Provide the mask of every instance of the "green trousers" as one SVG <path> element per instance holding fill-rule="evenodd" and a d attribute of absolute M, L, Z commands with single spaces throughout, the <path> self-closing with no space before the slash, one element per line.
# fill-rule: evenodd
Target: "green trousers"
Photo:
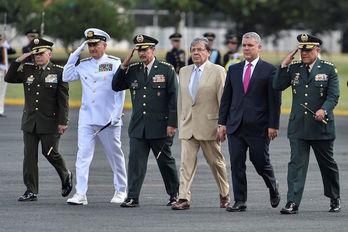
<path fill-rule="evenodd" d="M 166 191 L 169 195 L 177 194 L 179 189 L 179 182 L 175 159 L 171 153 L 171 146 L 174 138 L 154 139 L 144 139 L 134 138 L 130 137 L 130 150 L 128 168 L 128 198 L 133 198 L 138 200 L 147 169 L 147 163 L 150 150 L 152 150 L 156 158 L 161 150 L 161 153 L 157 160 L 156 160 L 165 185 Z"/>
<path fill-rule="evenodd" d="M 300 205 L 305 183 L 308 168 L 310 149 L 311 146 L 313 150 L 320 169 L 321 174 L 324 187 L 324 195 L 330 198 L 336 198 L 340 197 L 339 173 L 337 164 L 333 158 L 333 148 L 334 140 L 312 140 L 294 139 L 290 139 L 291 154 L 290 161 L 288 164 L 288 173 L 287 177 L 288 185 L 287 201 L 290 201 Z"/>
<path fill-rule="evenodd" d="M 63 184 L 69 179 L 69 174 L 67 169 L 63 158 L 58 152 L 58 148 L 60 136 L 59 134 L 40 134 L 25 132 L 23 132 L 24 146 L 23 176 L 24 183 L 27 189 L 37 194 L 39 186 L 38 167 L 38 145 L 41 140 L 41 147 L 42 153 L 45 157 L 54 167 L 58 173 L 62 183 Z M 53 147 L 49 155 L 47 155 L 51 147 Z"/>

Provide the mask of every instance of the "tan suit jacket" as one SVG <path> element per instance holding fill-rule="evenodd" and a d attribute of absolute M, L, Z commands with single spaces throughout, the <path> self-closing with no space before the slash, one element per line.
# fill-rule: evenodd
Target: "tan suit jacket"
<path fill-rule="evenodd" d="M 193 101 L 189 89 L 190 78 L 193 71 L 194 65 L 186 66 L 180 69 L 179 76 L 178 107 L 178 119 L 179 139 L 190 139 L 193 135 L 196 140 L 215 140 L 218 126 L 218 115 L 221 97 L 222 95 L 226 77 L 225 69 L 221 66 L 210 63 L 208 60 L 203 71 L 196 95 L 195 99 Z"/>

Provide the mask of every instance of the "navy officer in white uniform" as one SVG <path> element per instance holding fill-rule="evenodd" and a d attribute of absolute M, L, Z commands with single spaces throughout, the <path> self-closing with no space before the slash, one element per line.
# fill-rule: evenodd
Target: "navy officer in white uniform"
<path fill-rule="evenodd" d="M 107 42 L 111 37 L 105 32 L 99 29 L 93 28 L 88 28 L 84 33 L 86 40 L 82 43 L 80 47 L 71 54 L 66 65 L 64 66 L 63 77 L 63 81 L 70 82 L 80 79 L 82 86 L 82 102 L 79 113 L 78 130 L 78 150 L 76 164 L 76 192 L 73 197 L 67 200 L 67 204 L 80 205 L 84 205 L 88 204 L 86 196 L 88 185 L 89 168 L 93 157 L 96 141 L 97 136 L 102 144 L 114 174 L 114 181 L 115 193 L 110 203 L 122 203 L 126 196 L 127 182 L 127 177 L 125 165 L 124 155 L 121 149 L 121 129 L 122 121 L 121 119 L 125 96 L 125 91 L 114 92 L 111 87 L 113 77 L 121 63 L 119 58 L 105 54 L 105 50 L 107 46 Z M 83 59 L 78 63 L 80 55 L 87 43 L 91 57 Z M 111 122 L 111 126 L 108 127 L 95 136 L 93 134 L 109 122 Z"/>

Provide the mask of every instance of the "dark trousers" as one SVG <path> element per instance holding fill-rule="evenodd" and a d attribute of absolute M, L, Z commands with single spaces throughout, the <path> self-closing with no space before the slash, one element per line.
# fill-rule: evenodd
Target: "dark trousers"
<path fill-rule="evenodd" d="M 24 183 L 27 189 L 37 194 L 39 186 L 38 167 L 38 145 L 41 140 L 41 147 L 42 153 L 49 162 L 53 165 L 57 172 L 63 184 L 68 180 L 69 174 L 67 169 L 63 158 L 58 152 L 58 148 L 60 136 L 59 134 L 40 134 L 25 132 L 23 132 L 24 146 L 23 176 Z M 47 154 L 51 147 L 53 148 L 48 156 Z"/>
<path fill-rule="evenodd" d="M 287 174 L 288 187 L 287 200 L 295 203 L 298 205 L 300 205 L 304 188 L 308 167 L 310 151 L 310 147 L 312 147 L 321 172 L 324 188 L 324 195 L 330 198 L 336 198 L 340 197 L 339 173 L 337 164 L 333 158 L 333 148 L 334 140 L 312 140 L 294 139 L 290 139 L 291 154 L 290 161 L 288 164 L 288 176 Z"/>
<path fill-rule="evenodd" d="M 263 179 L 266 185 L 269 189 L 270 193 L 274 193 L 276 188 L 276 177 L 275 179 L 273 168 L 270 162 L 269 155 L 269 141 L 268 137 L 254 137 L 249 135 L 245 135 L 242 130 L 238 130 L 238 132 L 234 134 L 228 134 L 228 141 L 230 157 L 233 189 L 234 197 L 235 201 L 247 202 L 247 194 L 246 163 L 246 152 L 249 147 L 249 152 L 250 160 L 254 166 L 257 172 Z"/>
<path fill-rule="evenodd" d="M 156 160 L 165 185 L 166 191 L 169 195 L 173 194 L 177 194 L 179 189 L 179 182 L 175 159 L 171 153 L 171 147 L 173 140 L 172 138 L 156 139 L 144 139 L 134 138 L 130 137 L 130 150 L 128 168 L 128 198 L 139 199 L 141 189 L 145 176 L 147 168 L 147 163 L 150 150 L 151 149 L 156 157 L 161 150 L 161 153 L 158 159 Z"/>

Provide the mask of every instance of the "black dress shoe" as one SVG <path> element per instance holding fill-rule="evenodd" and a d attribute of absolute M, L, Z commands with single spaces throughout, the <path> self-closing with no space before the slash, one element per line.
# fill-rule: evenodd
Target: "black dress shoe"
<path fill-rule="evenodd" d="M 170 197 L 168 201 L 167 206 L 171 206 L 175 204 L 176 202 L 177 204 L 178 199 L 177 194 L 173 194 L 171 195 L 170 196 Z"/>
<path fill-rule="evenodd" d="M 246 211 L 247 206 L 246 203 L 241 201 L 237 201 L 237 203 L 236 201 L 232 207 L 231 205 L 226 208 L 226 211 L 231 212 L 239 212 Z"/>
<path fill-rule="evenodd" d="M 68 180 L 62 185 L 62 189 L 61 194 L 64 198 L 65 197 L 69 195 L 73 187 L 73 173 L 71 171 L 67 171 L 69 172 Z"/>
<path fill-rule="evenodd" d="M 29 190 L 26 190 L 26 191 L 23 195 L 18 198 L 18 201 L 37 201 L 37 194 L 35 194 Z"/>
<path fill-rule="evenodd" d="M 272 207 L 275 208 L 279 205 L 280 201 L 281 197 L 280 199 L 279 188 L 279 184 L 280 183 L 276 182 L 276 186 L 275 191 L 272 191 L 272 193 L 270 189 L 270 202 Z"/>
<path fill-rule="evenodd" d="M 297 214 L 298 212 L 298 207 L 295 203 L 291 202 L 288 202 L 285 206 L 285 207 L 281 209 L 280 213 L 283 214 Z"/>
<path fill-rule="evenodd" d="M 131 208 L 138 207 L 139 205 L 139 204 L 138 200 L 131 198 L 127 198 L 120 206 L 120 207 L 127 208 Z"/>
<path fill-rule="evenodd" d="M 341 207 L 340 206 L 340 202 L 341 202 L 340 198 L 335 198 L 337 199 L 331 199 L 330 202 L 330 208 L 329 212 L 340 212 Z"/>

